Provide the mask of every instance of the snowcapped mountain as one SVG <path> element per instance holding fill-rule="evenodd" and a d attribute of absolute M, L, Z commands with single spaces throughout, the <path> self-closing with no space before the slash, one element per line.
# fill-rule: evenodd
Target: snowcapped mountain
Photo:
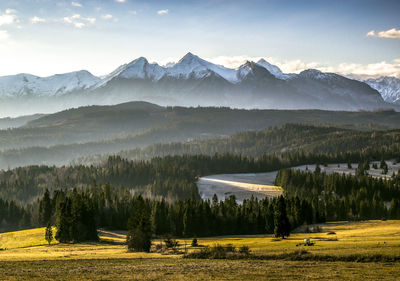
<path fill-rule="evenodd" d="M 279 67 L 276 66 L 271 64 L 265 60 L 263 59 L 259 59 L 261 60 L 257 61 L 257 64 L 265 68 L 266 69 L 273 75 L 277 78 L 279 79 L 286 80 L 292 78 L 296 76 L 296 74 L 284 74 Z"/>
<path fill-rule="evenodd" d="M 22 74 L 0 77 L 0 97 L 12 97 L 35 96 L 39 97 L 52 96 L 60 96 L 75 91 L 86 90 L 100 81 L 100 79 L 87 71 L 83 70 L 81 71 L 62 74 L 59 74 L 47 77 L 40 77 L 28 74 Z"/>
<path fill-rule="evenodd" d="M 372 79 L 368 79 L 363 82 L 367 83 L 370 86 L 375 89 L 382 95 L 383 99 L 387 102 L 400 104 L 400 79 L 399 79 L 395 77 L 378 77 L 380 78 Z"/>
<path fill-rule="evenodd" d="M 103 78 L 95 87 L 97 88 L 102 86 L 106 84 L 113 79 L 119 78 L 128 79 L 148 79 L 153 81 L 157 81 L 162 78 L 165 74 L 165 69 L 157 64 L 150 64 L 145 57 L 141 57 L 129 63 L 123 65 L 119 67 L 108 75 Z"/>
<path fill-rule="evenodd" d="M 234 83 L 238 82 L 236 70 L 223 67 L 223 66 L 216 65 L 200 58 L 190 52 L 184 56 L 184 57 L 171 67 L 166 68 L 166 75 L 169 77 L 182 78 L 186 79 L 191 78 L 204 78 L 209 76 L 214 73 L 220 76 L 226 80 L 230 82 Z"/>
<path fill-rule="evenodd" d="M 15 107 L 20 107 L 24 114 L 40 112 L 49 112 L 78 106 L 94 104 L 105 105 L 133 101 L 146 101 L 162 105 L 205 106 L 225 106 L 243 108 L 306 109 L 353 110 L 366 110 L 395 107 L 393 104 L 386 103 L 378 92 L 361 81 L 354 80 L 332 73 L 326 73 L 313 69 L 306 70 L 298 74 L 285 74 L 279 68 L 262 59 L 257 62 L 248 61 L 235 70 L 211 63 L 189 52 L 176 63 L 161 66 L 156 63 L 149 63 L 146 58 L 141 57 L 119 67 L 109 74 L 100 78 L 85 71 L 66 73 L 43 78 L 27 74 L 0 77 L 0 111 L 12 113 Z M 383 87 L 397 84 L 384 80 L 374 83 Z M 391 90 L 386 101 L 396 100 Z"/>

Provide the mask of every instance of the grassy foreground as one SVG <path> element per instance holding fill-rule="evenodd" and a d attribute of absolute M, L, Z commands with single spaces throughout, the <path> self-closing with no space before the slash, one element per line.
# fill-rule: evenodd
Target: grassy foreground
<path fill-rule="evenodd" d="M 39 279 L 44 280 L 83 280 L 137 279 L 152 280 L 244 280 L 255 279 L 268 280 L 289 279 L 358 280 L 362 278 L 373 280 L 400 280 L 400 262 L 358 262 L 294 261 L 281 259 L 271 260 L 204 260 L 182 259 L 180 255 L 163 255 L 159 253 L 129 253 L 123 244 L 124 238 L 123 232 L 100 232 L 101 243 L 70 244 L 58 244 L 46 245 L 44 239 L 44 228 L 0 234 L 0 267 L 1 280 Z M 280 240 L 270 236 L 251 236 L 217 237 L 198 239 L 200 246 L 211 246 L 215 244 L 232 244 L 236 246 L 247 245 L 255 255 L 280 255 L 298 250 L 305 250 L 317 256 L 322 255 L 342 257 L 348 255 L 367 256 L 371 255 L 400 256 L 400 221 L 368 221 L 366 222 L 343 222 L 324 224 L 320 232 L 308 234 L 300 233 L 291 235 L 288 239 Z M 200 249 L 191 247 L 189 240 L 180 240 L 181 250 L 185 250 L 185 241 L 188 252 Z M 305 238 L 310 238 L 316 245 L 311 247 L 297 246 Z M 152 243 L 161 243 L 157 239 Z"/>

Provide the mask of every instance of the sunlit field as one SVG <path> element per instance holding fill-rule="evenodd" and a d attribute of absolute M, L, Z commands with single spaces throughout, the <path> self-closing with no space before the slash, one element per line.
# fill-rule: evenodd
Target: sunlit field
<path fill-rule="evenodd" d="M 17 280 L 29 278 L 45 280 L 64 279 L 66 271 L 70 280 L 88 279 L 95 280 L 108 280 L 114 278 L 125 279 L 202 280 L 206 279 L 225 280 L 247 280 L 253 278 L 272 280 L 284 278 L 294 279 L 305 278 L 330 280 L 337 279 L 356 279 L 361 278 L 395 280 L 400 278 L 400 267 L 398 262 L 356 262 L 296 261 L 279 258 L 263 260 L 246 259 L 242 260 L 205 260 L 183 259 L 182 254 L 138 253 L 128 252 L 124 244 L 125 236 L 123 231 L 101 231 L 99 243 L 65 244 L 55 243 L 49 246 L 44 239 L 44 228 L 34 229 L 0 234 L 0 273 L 3 280 Z M 199 247 L 191 247 L 191 239 L 179 239 L 179 251 L 197 251 L 206 246 L 233 244 L 236 248 L 247 244 L 254 255 L 276 255 L 293 252 L 297 250 L 305 250 L 312 254 L 336 256 L 356 255 L 365 256 L 371 255 L 400 256 L 400 221 L 390 221 L 340 222 L 320 225 L 319 233 L 294 233 L 287 239 L 277 239 L 271 236 L 241 236 L 198 238 Z M 316 244 L 312 246 L 300 245 L 306 237 Z M 161 238 L 153 240 L 153 244 L 163 243 Z"/>

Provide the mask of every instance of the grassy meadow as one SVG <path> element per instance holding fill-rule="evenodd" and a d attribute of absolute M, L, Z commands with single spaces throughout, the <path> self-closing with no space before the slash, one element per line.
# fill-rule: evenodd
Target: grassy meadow
<path fill-rule="evenodd" d="M 400 280 L 400 264 L 396 262 L 367 262 L 305 261 L 287 260 L 282 258 L 262 260 L 207 260 L 183 259 L 180 254 L 170 255 L 159 253 L 130 253 L 124 244 L 125 236 L 123 231 L 101 231 L 99 243 L 65 244 L 54 243 L 48 246 L 44 238 L 44 228 L 34 229 L 0 234 L 0 274 L 2 280 L 40 279 L 45 280 L 109 280 L 113 279 L 144 280 L 248 280 L 257 278 L 263 280 L 294 279 L 329 280 L 356 280 L 363 278 L 374 280 Z M 237 247 L 247 244 L 254 255 L 276 255 L 293 252 L 297 250 L 305 250 L 315 255 L 345 256 L 350 255 L 366 256 L 371 255 L 400 256 L 400 221 L 386 221 L 342 222 L 324 224 L 317 228 L 320 232 L 314 233 L 294 233 L 287 239 L 277 239 L 271 236 L 241 236 L 198 238 L 199 247 L 190 247 L 191 239 L 179 240 L 181 251 L 197 251 L 205 246 L 232 244 Z M 311 238 L 314 246 L 298 245 L 306 238 Z M 153 244 L 161 243 L 162 239 L 154 239 Z"/>

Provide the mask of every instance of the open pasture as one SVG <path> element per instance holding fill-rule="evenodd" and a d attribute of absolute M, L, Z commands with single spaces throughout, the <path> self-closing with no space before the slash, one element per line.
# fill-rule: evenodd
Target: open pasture
<path fill-rule="evenodd" d="M 159 253 L 129 253 L 124 245 L 125 231 L 100 231 L 101 242 L 95 243 L 69 244 L 55 243 L 51 245 L 44 243 L 44 228 L 0 234 L 1 247 L 0 256 L 0 274 L 2 280 L 113 280 L 247 280 L 251 279 L 272 280 L 286 279 L 291 280 L 309 279 L 314 280 L 358 280 L 362 278 L 372 280 L 398 280 L 400 276 L 400 267 L 398 262 L 378 262 L 308 261 L 297 261 L 280 259 L 255 260 L 251 259 L 237 260 L 205 260 L 183 259 L 181 255 L 166 255 Z M 205 246 L 233 244 L 236 248 L 247 244 L 254 255 L 276 255 L 293 252 L 297 250 L 305 250 L 315 255 L 325 255 L 341 257 L 348 255 L 366 256 L 371 255 L 400 256 L 400 221 L 386 221 L 340 222 L 311 226 L 310 229 L 320 231 L 315 233 L 294 233 L 287 239 L 277 239 L 270 235 L 248 236 L 210 237 L 198 239 L 199 247 L 190 247 L 191 239 L 178 239 L 181 251 L 197 251 Z M 314 246 L 297 246 L 306 238 L 311 238 Z M 162 239 L 154 239 L 153 244 L 161 243 Z"/>

